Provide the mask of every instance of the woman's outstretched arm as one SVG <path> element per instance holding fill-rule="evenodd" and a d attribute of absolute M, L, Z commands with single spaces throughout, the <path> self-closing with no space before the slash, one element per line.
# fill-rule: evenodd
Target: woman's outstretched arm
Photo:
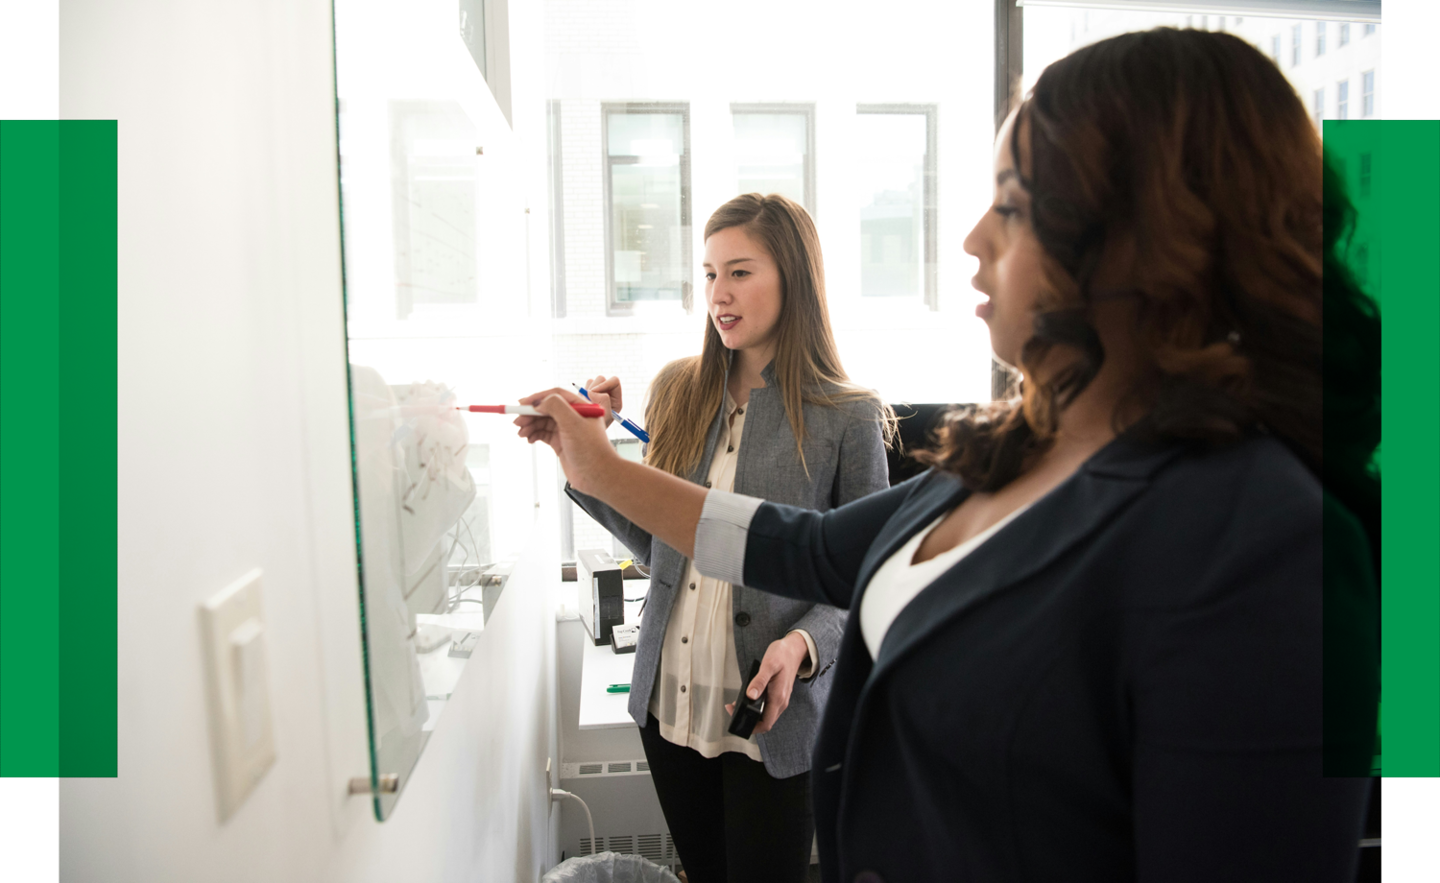
<path fill-rule="evenodd" d="M 541 440 L 553 448 L 572 487 L 609 505 L 630 522 L 688 557 L 693 557 L 695 535 L 708 490 L 680 478 L 621 457 L 608 442 L 602 420 L 580 417 L 568 404 L 585 401 L 570 391 L 557 388 L 523 398 L 521 403 L 535 406 L 544 416 L 522 416 L 515 420 L 520 435 L 532 443 Z"/>
<path fill-rule="evenodd" d="M 872 494 L 825 513 L 766 502 L 758 498 L 709 490 L 645 465 L 625 460 L 612 448 L 598 419 L 579 417 L 567 404 L 579 398 L 567 391 L 556 389 L 522 399 L 542 411 L 544 416 L 517 418 L 520 434 L 531 442 L 544 441 L 555 450 L 571 486 L 605 503 L 642 529 L 694 560 L 704 575 L 780 595 L 849 609 L 862 562 L 873 541 L 893 515 L 931 477 L 928 473 L 879 493 Z M 697 533 L 703 534 L 703 547 L 697 550 Z"/>

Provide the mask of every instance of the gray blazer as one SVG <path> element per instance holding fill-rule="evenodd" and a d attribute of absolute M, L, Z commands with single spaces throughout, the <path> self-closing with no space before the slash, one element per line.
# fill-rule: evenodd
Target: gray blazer
<path fill-rule="evenodd" d="M 771 365 L 761 372 L 768 386 L 750 391 L 743 440 L 737 458 L 734 492 L 823 512 L 888 487 L 888 472 L 881 427 L 872 405 L 860 401 L 837 408 L 806 404 L 804 453 L 809 475 L 802 468 Z M 807 772 L 820 718 L 833 678 L 826 675 L 837 657 L 846 614 L 831 606 L 793 600 L 735 585 L 732 591 L 736 650 L 742 681 L 751 661 L 762 658 L 769 645 L 793 629 L 805 629 L 817 644 L 818 660 L 812 676 L 797 682 L 788 707 L 771 731 L 756 737 L 768 774 L 779 779 Z M 634 662 L 628 710 L 639 726 L 644 726 L 659 666 L 662 645 L 676 593 L 688 569 L 688 558 L 639 528 L 605 504 L 566 485 L 566 492 L 578 505 L 616 536 L 652 574 Z M 702 460 L 688 479 L 698 484 L 705 481 L 724 420 L 723 406 L 709 430 Z"/>

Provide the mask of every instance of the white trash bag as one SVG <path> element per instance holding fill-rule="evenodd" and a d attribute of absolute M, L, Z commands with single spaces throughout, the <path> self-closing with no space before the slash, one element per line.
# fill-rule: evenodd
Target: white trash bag
<path fill-rule="evenodd" d="M 553 868 L 541 878 L 541 883 L 679 883 L 678 879 L 668 868 L 655 864 L 640 856 L 606 851 L 591 855 L 570 858 Z"/>

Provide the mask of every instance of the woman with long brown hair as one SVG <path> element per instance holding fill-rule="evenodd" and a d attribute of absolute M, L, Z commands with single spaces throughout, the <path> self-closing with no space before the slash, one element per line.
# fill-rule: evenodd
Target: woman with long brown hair
<path fill-rule="evenodd" d="M 572 498 L 650 567 L 651 582 L 633 668 L 629 709 L 638 725 L 660 803 L 689 881 L 804 881 L 809 866 L 814 829 L 808 775 L 810 753 L 831 681 L 826 674 L 838 653 L 845 615 L 833 606 L 755 592 L 739 582 L 708 578 L 684 555 L 598 500 L 568 488 Z M 820 244 L 814 224 L 803 208 L 780 195 L 745 194 L 726 203 L 711 216 L 704 231 L 707 318 L 702 353 L 667 365 L 652 384 L 644 420 L 651 438 L 644 456 L 649 466 L 706 488 L 733 491 L 822 512 L 888 487 L 883 437 L 891 420 L 874 393 L 848 381 L 829 327 Z M 748 738 L 730 734 L 725 706 L 739 695 L 752 661 L 759 661 L 767 682 L 765 715 Z M 599 376 L 586 383 L 591 400 L 621 410 L 624 395 L 619 378 Z"/>
<path fill-rule="evenodd" d="M 1021 398 L 954 413 L 940 432 L 927 474 L 823 515 L 693 487 L 615 457 L 594 426 L 551 397 L 521 433 L 554 446 L 570 480 L 698 560 L 702 573 L 852 610 L 813 762 L 817 830 L 825 880 L 1343 881 L 1353 878 L 1367 781 L 1323 776 L 1322 644 L 1336 638 L 1359 649 L 1349 663 L 1370 669 L 1346 680 L 1361 712 L 1348 730 L 1367 757 L 1374 730 L 1374 611 L 1322 628 L 1322 519 L 1325 566 L 1350 573 L 1356 599 L 1375 597 L 1363 533 L 1326 495 L 1322 415 L 1322 148 L 1301 103 L 1271 60 L 1231 34 L 1163 29 L 1108 38 L 1049 66 L 997 136 L 994 203 L 967 238 L 995 353 L 1023 373 Z"/>

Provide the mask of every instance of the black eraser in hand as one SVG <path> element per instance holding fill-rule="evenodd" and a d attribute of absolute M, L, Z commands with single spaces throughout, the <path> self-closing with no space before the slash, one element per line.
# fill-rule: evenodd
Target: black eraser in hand
<path fill-rule="evenodd" d="M 741 738 L 750 738 L 755 727 L 763 717 L 764 707 L 763 693 L 759 699 L 750 700 L 746 691 L 751 683 L 758 674 L 760 666 L 759 660 L 753 660 L 749 673 L 742 684 L 740 694 L 736 699 L 736 707 L 728 728 L 728 732 Z"/>

